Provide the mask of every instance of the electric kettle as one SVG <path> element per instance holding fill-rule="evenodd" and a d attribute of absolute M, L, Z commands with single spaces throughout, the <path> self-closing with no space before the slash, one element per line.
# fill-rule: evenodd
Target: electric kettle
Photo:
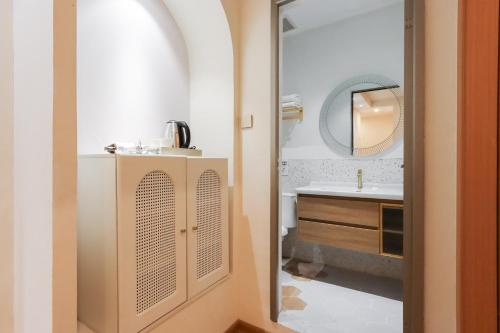
<path fill-rule="evenodd" d="M 189 148 L 190 142 L 190 131 L 189 127 L 186 122 L 182 121 L 177 121 L 171 120 L 166 123 L 164 133 L 165 144 L 167 148 Z"/>

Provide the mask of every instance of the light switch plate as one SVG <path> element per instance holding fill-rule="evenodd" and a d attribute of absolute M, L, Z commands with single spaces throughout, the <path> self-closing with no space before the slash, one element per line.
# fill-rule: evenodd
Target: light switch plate
<path fill-rule="evenodd" d="M 253 127 L 253 115 L 251 114 L 243 114 L 241 120 L 241 127 L 242 129 L 251 128 Z"/>

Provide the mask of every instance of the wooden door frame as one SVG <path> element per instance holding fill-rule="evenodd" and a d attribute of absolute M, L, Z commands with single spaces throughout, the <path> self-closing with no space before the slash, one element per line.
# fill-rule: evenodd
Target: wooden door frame
<path fill-rule="evenodd" d="M 404 333 L 423 333 L 424 289 L 424 157 L 425 89 L 425 0 L 405 0 L 405 134 L 404 138 L 405 150 L 405 183 L 404 196 L 405 204 L 404 281 Z M 280 274 L 279 245 L 281 235 L 278 210 L 280 197 L 279 188 L 279 127 L 280 123 L 279 100 L 279 35 L 278 26 L 279 12 L 278 7 L 295 0 L 272 0 L 271 5 L 271 28 L 272 86 L 271 149 L 271 214 L 270 233 L 271 237 L 270 280 L 270 316 L 272 321 L 277 322 L 279 313 L 279 278 Z"/>
<path fill-rule="evenodd" d="M 498 82 L 499 76 L 498 67 L 499 9 L 498 0 L 460 0 L 459 11 L 459 53 L 458 148 L 457 213 L 457 320 L 458 332 L 497 332 L 498 326 L 497 300 L 498 236 L 498 158 L 499 154 L 498 135 Z"/>
<path fill-rule="evenodd" d="M 425 144 L 424 140 L 425 126 L 425 0 L 405 0 L 405 117 L 404 140 L 404 245 L 404 291 L 403 324 L 405 333 L 420 333 L 424 331 L 424 211 Z"/>
<path fill-rule="evenodd" d="M 0 153 L 2 157 L 0 161 L 0 265 L 1 269 L 0 276 L 0 332 L 14 332 L 14 327 L 14 226 L 13 222 L 14 210 L 13 194 L 14 194 L 13 170 L 14 150 L 13 152 L 14 136 L 13 126 L 14 122 L 14 94 L 13 47 L 13 5 L 12 0 L 0 1 L 0 21 L 2 21 L 2 29 L 0 29 L 0 132 Z"/>
<path fill-rule="evenodd" d="M 270 0 L 271 12 L 271 78 L 271 131 L 270 168 L 271 172 L 270 183 L 270 318 L 272 322 L 278 322 L 280 307 L 280 273 L 281 267 L 279 242 L 281 241 L 281 234 L 279 216 L 279 203 L 280 197 L 279 176 L 280 128 L 280 110 L 279 105 L 280 101 L 279 92 L 279 6 L 296 0 Z"/>

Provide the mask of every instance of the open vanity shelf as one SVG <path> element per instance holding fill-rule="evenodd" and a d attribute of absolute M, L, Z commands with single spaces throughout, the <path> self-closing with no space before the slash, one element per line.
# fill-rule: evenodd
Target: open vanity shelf
<path fill-rule="evenodd" d="M 344 197 L 299 194 L 297 206 L 298 212 L 298 237 L 303 240 L 341 248 L 393 257 L 402 258 L 403 254 L 403 202 L 398 200 L 390 200 Z"/>
<path fill-rule="evenodd" d="M 403 204 L 394 204 L 380 203 L 380 250 L 381 254 L 399 257 L 403 257 Z"/>

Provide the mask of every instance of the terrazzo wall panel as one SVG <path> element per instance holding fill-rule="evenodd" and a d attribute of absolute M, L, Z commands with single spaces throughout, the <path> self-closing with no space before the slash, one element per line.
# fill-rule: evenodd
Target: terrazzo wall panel
<path fill-rule="evenodd" d="M 348 182 L 353 183 L 357 183 L 357 169 L 363 169 L 363 179 L 365 183 L 402 184 L 404 175 L 403 158 L 393 158 L 391 159 L 306 159 L 294 159 L 288 160 L 288 176 L 281 176 L 282 191 L 295 193 L 295 188 L 308 185 L 312 181 Z"/>

